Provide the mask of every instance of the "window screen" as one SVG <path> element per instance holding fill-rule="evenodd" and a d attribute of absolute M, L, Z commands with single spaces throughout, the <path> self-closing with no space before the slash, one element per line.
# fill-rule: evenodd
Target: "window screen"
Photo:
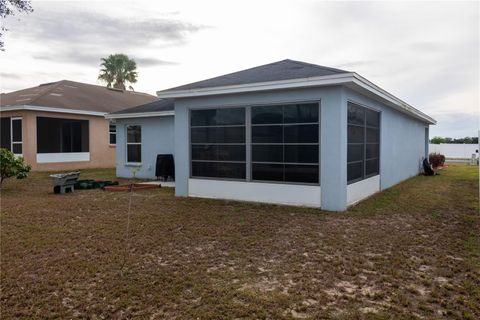
<path fill-rule="evenodd" d="M 127 159 L 127 163 L 141 163 L 141 125 L 127 125 L 126 128 L 127 135 L 126 139 Z"/>
<path fill-rule="evenodd" d="M 1 141 L 1 148 L 3 148 L 7 149 L 11 151 L 11 118 L 9 117 L 3 117 L 5 118 L 1 118 L 0 129 L 1 137 L 0 135 Z"/>
<path fill-rule="evenodd" d="M 37 117 L 37 153 L 56 153 L 79 152 L 89 152 L 89 121 L 87 120 L 66 119 L 42 117 Z"/>
<path fill-rule="evenodd" d="M 251 107 L 251 166 L 252 180 L 319 184 L 319 105 L 315 103 L 307 103 L 303 104 L 294 104 Z"/>
<path fill-rule="evenodd" d="M 245 108 L 222 108 L 218 109 L 192 110 L 190 115 L 191 169 L 191 177 L 197 177 L 227 178 L 234 179 L 246 179 L 246 150 L 245 117 Z"/>
<path fill-rule="evenodd" d="M 349 184 L 362 180 L 375 175 L 379 175 L 379 156 L 380 152 L 379 147 L 380 113 L 360 106 L 350 102 L 348 104 L 348 136 L 347 159 L 347 179 Z"/>
<path fill-rule="evenodd" d="M 6 117 L 1 119 L 1 148 L 7 149 L 11 151 L 15 154 L 20 155 L 23 153 L 22 130 L 22 117 Z"/>
<path fill-rule="evenodd" d="M 11 136 L 12 144 L 12 152 L 15 154 L 19 154 L 19 155 L 23 153 L 22 131 L 22 118 L 11 118 L 11 124 L 12 132 Z"/>
<path fill-rule="evenodd" d="M 116 125 L 111 123 L 110 125 L 109 123 L 109 144 L 111 145 L 115 145 L 116 143 Z"/>

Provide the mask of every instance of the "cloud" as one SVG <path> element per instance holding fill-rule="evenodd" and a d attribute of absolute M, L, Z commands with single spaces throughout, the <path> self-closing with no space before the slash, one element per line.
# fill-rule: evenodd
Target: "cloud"
<path fill-rule="evenodd" d="M 77 44 L 94 44 L 98 46 L 131 47 L 144 45 L 153 43 L 159 40 L 167 43 L 178 44 L 184 42 L 189 34 L 196 32 L 207 27 L 177 20 L 166 18 L 148 18 L 134 17 L 130 18 L 114 17 L 95 12 L 83 11 L 70 12 L 51 10 L 41 6 L 32 15 L 18 23 L 12 22 L 11 31 L 15 30 L 17 36 L 33 39 L 52 44 L 60 43 Z M 66 14 L 73 14 L 71 18 L 65 17 Z"/>
<path fill-rule="evenodd" d="M 155 58 L 141 57 L 140 58 L 136 57 L 135 60 L 136 61 L 138 65 L 145 67 L 158 66 L 170 66 L 177 65 L 180 63 L 176 62 L 163 60 Z"/>
<path fill-rule="evenodd" d="M 68 49 L 69 50 L 65 49 L 54 52 L 47 52 L 33 53 L 32 56 L 35 59 L 39 60 L 50 61 L 59 63 L 72 63 L 86 65 L 95 66 L 100 65 L 100 59 L 109 55 L 105 52 L 91 53 L 85 53 L 81 51 L 74 50 Z"/>
<path fill-rule="evenodd" d="M 124 18 L 91 11 L 66 11 L 50 6 L 41 5 L 29 16 L 21 21 L 9 20 L 8 25 L 15 37 L 34 43 L 43 43 L 42 47 L 48 49 L 32 50 L 31 55 L 34 59 L 54 62 L 71 63 L 98 67 L 101 58 L 113 53 L 126 53 L 136 60 L 141 67 L 150 67 L 162 65 L 174 65 L 178 63 L 144 55 L 150 49 L 154 50 L 183 45 L 187 42 L 188 36 L 209 27 L 204 25 L 195 24 L 162 16 L 150 18 L 144 15 L 135 17 Z M 73 15 L 69 18 L 65 15 Z"/>
<path fill-rule="evenodd" d="M 334 67 L 339 68 L 355 68 L 360 66 L 364 66 L 371 65 L 375 63 L 375 61 L 369 60 L 359 60 L 357 61 L 351 61 L 343 63 L 338 64 Z"/>
<path fill-rule="evenodd" d="M 472 136 L 478 136 L 479 121 L 478 114 L 474 114 L 458 112 L 449 112 L 438 115 L 435 117 L 438 122 L 438 124 L 434 126 L 431 126 L 430 133 L 430 137 L 437 136 L 445 136 L 457 138 L 461 137 Z"/>
<path fill-rule="evenodd" d="M 99 66 L 102 58 L 106 57 L 114 52 L 102 49 L 94 53 L 89 53 L 79 52 L 70 49 L 68 50 L 64 50 L 57 52 L 49 53 L 41 52 L 43 53 L 32 54 L 33 59 L 55 62 L 80 64 L 87 66 Z M 142 67 L 169 66 L 178 65 L 178 62 L 164 60 L 151 57 L 138 57 L 133 54 L 128 55 L 136 61 L 138 66 Z"/>
<path fill-rule="evenodd" d="M 21 76 L 19 74 L 15 73 L 9 73 L 1 72 L 0 75 L 0 79 L 15 79 L 13 80 L 21 79 Z"/>
<path fill-rule="evenodd" d="M 410 44 L 410 48 L 413 52 L 420 51 L 424 51 L 433 52 L 437 50 L 441 50 L 446 49 L 444 45 L 440 43 L 431 41 L 418 41 L 420 42 L 415 42 Z"/>

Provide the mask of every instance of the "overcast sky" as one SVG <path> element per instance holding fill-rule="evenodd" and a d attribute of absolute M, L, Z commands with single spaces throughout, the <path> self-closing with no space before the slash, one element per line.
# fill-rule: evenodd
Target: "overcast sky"
<path fill-rule="evenodd" d="M 376 84 L 436 119 L 439 124 L 431 128 L 431 135 L 458 137 L 477 135 L 479 120 L 479 53 L 479 2 L 340 2 L 260 0 L 222 1 L 93 1 L 33 1 L 34 12 L 28 15 L 20 14 L 3 22 L 9 30 L 5 35 L 6 51 L 0 53 L 0 92 L 7 92 L 63 79 L 100 84 L 97 80 L 100 58 L 112 53 L 125 53 L 138 62 L 139 80 L 134 86 L 135 90 L 154 94 L 158 90 L 288 58 L 357 72 Z"/>

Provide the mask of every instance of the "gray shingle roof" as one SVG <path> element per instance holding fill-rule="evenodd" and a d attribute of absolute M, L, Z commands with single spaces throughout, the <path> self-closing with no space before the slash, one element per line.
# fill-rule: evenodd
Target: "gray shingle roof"
<path fill-rule="evenodd" d="M 118 114 L 139 113 L 153 112 L 168 111 L 173 111 L 174 109 L 174 99 L 161 99 L 145 104 L 119 111 L 112 113 L 113 114 Z"/>
<path fill-rule="evenodd" d="M 102 112 L 114 112 L 140 105 L 154 101 L 159 98 L 145 93 L 112 89 L 101 86 L 65 80 L 49 83 L 34 87 L 7 93 L 0 94 L 0 112 L 3 106 L 20 106 L 25 105 L 80 110 Z"/>
<path fill-rule="evenodd" d="M 176 90 L 184 90 L 224 86 L 262 82 L 285 80 L 292 79 L 313 77 L 330 75 L 343 73 L 347 73 L 348 71 L 297 61 L 287 59 L 280 61 L 248 69 L 213 78 L 165 90 L 161 92 L 166 92 Z M 114 114 L 143 113 L 147 112 L 170 111 L 174 110 L 174 99 L 159 99 L 159 100 L 149 103 L 111 113 Z"/>
<path fill-rule="evenodd" d="M 264 65 L 244 70 L 201 81 L 196 82 L 172 88 L 160 91 L 164 92 L 182 90 L 187 90 L 235 85 L 263 82 L 296 79 L 332 75 L 334 74 L 347 73 L 348 71 L 297 61 L 287 59 Z"/>

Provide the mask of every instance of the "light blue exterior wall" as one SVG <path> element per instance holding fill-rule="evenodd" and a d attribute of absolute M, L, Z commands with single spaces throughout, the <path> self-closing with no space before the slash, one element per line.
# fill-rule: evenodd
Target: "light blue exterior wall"
<path fill-rule="evenodd" d="M 347 163 L 347 107 L 345 91 L 344 87 L 336 87 L 331 94 L 326 95 L 321 107 L 321 112 L 322 116 L 321 123 L 322 128 L 321 133 L 321 160 L 320 167 L 322 195 L 321 207 L 326 210 L 335 211 L 344 211 L 347 206 L 347 173 L 346 169 Z"/>
<path fill-rule="evenodd" d="M 152 179 L 156 179 L 155 172 L 156 158 L 157 154 L 174 154 L 174 116 L 165 116 L 163 117 L 133 118 L 134 119 L 117 119 L 116 123 L 117 129 L 116 160 L 116 175 L 119 177 L 133 177 L 133 170 L 138 170 L 135 175 L 137 178 Z M 126 165 L 126 125 L 141 125 L 142 130 L 141 139 L 142 144 L 141 151 L 142 162 L 140 166 Z"/>
<path fill-rule="evenodd" d="M 380 189 L 383 190 L 392 186 L 419 173 L 421 169 L 421 162 L 426 154 L 426 136 L 428 124 L 409 116 L 399 112 L 383 104 L 363 95 L 357 93 L 350 89 L 346 89 L 346 99 L 377 110 L 381 112 L 380 154 Z"/>

